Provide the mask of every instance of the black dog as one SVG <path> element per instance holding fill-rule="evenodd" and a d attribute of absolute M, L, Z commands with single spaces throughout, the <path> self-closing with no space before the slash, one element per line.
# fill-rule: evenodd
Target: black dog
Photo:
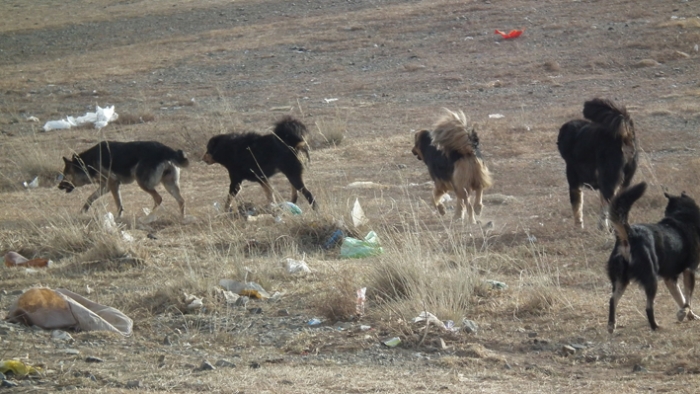
<path fill-rule="evenodd" d="M 690 305 L 695 283 L 695 271 L 698 267 L 700 256 L 700 209 L 692 198 L 683 193 L 679 196 L 664 194 L 668 200 L 664 218 L 655 224 L 628 225 L 628 214 L 634 202 L 642 196 L 646 189 L 646 183 L 640 183 L 621 193 L 611 201 L 610 214 L 616 233 L 617 241 L 608 262 L 608 275 L 611 281 L 613 293 L 609 303 L 609 316 L 608 329 L 611 334 L 615 328 L 615 311 L 618 303 L 630 281 L 635 280 L 644 288 L 647 297 L 646 312 L 651 329 L 655 330 L 659 327 L 655 320 L 653 306 L 657 290 L 657 276 L 662 278 L 680 309 L 677 314 L 678 321 L 699 319 L 692 311 Z M 682 273 L 685 293 L 682 293 L 677 281 Z"/>
<path fill-rule="evenodd" d="M 565 123 L 560 129 L 557 142 L 559 151 L 566 163 L 566 174 L 570 192 L 570 200 L 573 210 L 575 222 L 583 228 L 582 206 L 583 202 L 582 186 L 587 185 L 600 191 L 602 207 L 601 219 L 598 225 L 602 228 L 607 228 L 608 204 L 618 190 L 623 190 L 629 186 L 637 168 L 638 152 L 633 121 L 623 106 L 617 106 L 608 100 L 594 99 L 584 103 L 583 115 L 587 120 L 575 120 Z"/>
<path fill-rule="evenodd" d="M 236 134 L 237 133 L 219 135 L 212 137 L 207 144 L 207 151 L 202 160 L 209 164 L 219 163 L 228 169 L 230 180 L 229 193 L 226 204 L 226 209 L 230 211 L 232 200 L 240 190 L 242 181 L 247 180 L 257 182 L 261 185 L 270 204 L 274 202 L 272 189 L 267 179 L 279 172 L 283 173 L 292 185 L 291 203 L 297 203 L 297 191 L 301 192 L 315 210 L 316 208 L 315 198 L 305 186 L 302 178 L 303 166 L 298 154 L 303 151 L 309 159 L 308 147 L 303 137 L 307 134 L 306 126 L 300 121 L 288 116 L 276 123 L 273 134 L 263 135 L 254 133 Z"/>
<path fill-rule="evenodd" d="M 445 215 L 445 209 L 440 198 L 449 191 L 454 191 L 457 197 L 457 205 L 454 218 L 461 219 L 465 210 L 471 223 L 476 223 L 475 216 L 481 213 L 483 191 L 492 185 L 491 175 L 482 158 L 479 143 L 478 135 L 474 129 L 468 130 L 466 118 L 462 112 L 453 112 L 448 110 L 446 115 L 438 121 L 433 131 L 421 130 L 415 134 L 414 145 L 412 152 L 418 159 L 424 161 L 434 182 L 433 203 L 441 215 Z M 472 203 L 469 198 L 471 194 L 475 195 Z"/>
<path fill-rule="evenodd" d="M 119 189 L 121 183 L 127 184 L 136 180 L 139 186 L 153 197 L 156 209 L 161 203 L 163 199 L 155 189 L 157 183 L 162 183 L 168 192 L 177 200 L 183 217 L 185 213 L 185 202 L 180 193 L 179 181 L 180 169 L 188 166 L 189 162 L 182 150 L 175 150 L 161 143 L 153 141 L 120 142 L 104 141 L 79 154 L 74 154 L 71 160 L 63 158 L 65 166 L 63 172 L 64 179 L 57 186 L 68 193 L 77 187 L 95 182 L 99 183 L 99 188 L 90 196 L 83 207 L 83 211 L 87 212 L 93 202 L 110 190 L 118 207 L 118 217 L 124 212 Z"/>

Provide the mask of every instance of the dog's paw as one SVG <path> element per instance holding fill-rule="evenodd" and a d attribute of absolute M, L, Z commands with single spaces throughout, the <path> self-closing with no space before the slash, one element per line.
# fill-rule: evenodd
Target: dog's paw
<path fill-rule="evenodd" d="M 688 310 L 687 319 L 690 320 L 700 320 L 700 316 L 696 315 L 692 310 Z"/>
<path fill-rule="evenodd" d="M 611 334 L 613 334 L 616 327 L 616 324 L 614 323 L 608 323 L 608 332 Z"/>
<path fill-rule="evenodd" d="M 692 314 L 692 313 L 689 308 L 682 308 L 678 310 L 677 315 L 676 315 L 679 322 L 681 322 L 690 314 L 688 313 Z M 690 316 L 689 319 L 690 321 Z"/>
<path fill-rule="evenodd" d="M 438 204 L 437 209 L 440 215 L 444 216 L 446 214 L 445 207 L 443 205 L 439 205 Z"/>

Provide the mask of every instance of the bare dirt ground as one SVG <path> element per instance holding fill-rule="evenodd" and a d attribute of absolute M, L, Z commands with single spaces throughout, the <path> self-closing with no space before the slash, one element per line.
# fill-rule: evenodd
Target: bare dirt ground
<path fill-rule="evenodd" d="M 697 392 L 700 322 L 675 323 L 675 305 L 665 289 L 658 291 L 657 318 L 664 329 L 652 334 L 647 325 L 641 291 L 631 287 L 620 304 L 618 329 L 613 336 L 606 331 L 609 284 L 603 269 L 615 237 L 596 228 L 598 196 L 586 191 L 585 231 L 574 227 L 564 173 L 555 140 L 560 124 L 579 116 L 585 99 L 606 97 L 628 106 L 643 150 L 636 179 L 650 182 L 650 190 L 632 212 L 633 222 L 656 221 L 663 215 L 663 190 L 700 197 L 699 127 L 700 123 L 700 6 L 696 0 L 670 1 L 282 1 L 278 0 L 21 2 L 0 2 L 0 250 L 53 258 L 55 266 L 36 272 L 6 268 L 0 269 L 0 316 L 24 289 L 36 286 L 64 287 L 124 311 L 135 320 L 134 335 L 128 338 L 98 333 L 71 333 L 73 341 L 51 340 L 51 332 L 0 322 L 1 359 L 19 359 L 44 368 L 41 376 L 14 380 L 24 392 L 71 390 L 87 392 L 155 391 L 404 393 L 416 392 Z M 266 131 L 282 114 L 295 114 L 312 129 L 312 158 L 305 175 L 322 208 L 316 213 L 301 201 L 302 217 L 283 216 L 283 222 L 248 222 L 218 214 L 212 204 L 224 201 L 228 185 L 225 169 L 198 162 L 211 135 L 233 131 Z M 130 243 L 100 230 L 101 215 L 116 208 L 108 195 L 88 215 L 77 213 L 92 187 L 68 195 L 55 188 L 63 157 L 104 139 L 125 141 L 155 139 L 187 152 L 193 163 L 182 175 L 182 188 L 193 220 L 181 224 L 174 199 L 166 195 L 156 223 L 139 223 L 151 199 L 134 185 L 122 187 L 127 213 L 120 223 L 137 239 Z M 462 109 L 479 127 L 483 153 L 496 182 L 486 195 L 482 223 L 493 222 L 491 230 L 438 217 L 429 205 L 431 188 L 426 167 L 411 155 L 412 131 L 431 127 L 443 108 Z M 345 219 L 357 197 L 371 222 L 359 231 L 376 230 L 385 244 L 383 256 L 357 260 L 338 259 L 338 249 L 319 249 L 327 225 Z M 228 307 L 215 295 L 221 278 L 256 280 L 281 299 Z M 122 120 L 99 131 L 87 128 L 42 133 L 44 121 L 83 114 L 96 106 L 114 105 Z M 426 308 L 443 320 L 471 319 L 480 326 L 476 334 L 425 331 L 407 322 Z M 352 304 L 352 291 L 368 286 L 367 314 L 360 319 L 334 318 L 327 306 Z M 396 299 L 386 300 L 381 278 L 392 268 L 419 285 Z M 304 257 L 314 272 L 302 278 L 287 274 L 280 261 Z M 246 183 L 240 199 L 261 207 L 266 202 L 258 186 Z M 203 297 L 205 308 L 188 313 L 182 304 L 183 291 Z M 526 29 L 520 38 L 505 41 L 494 30 Z M 196 371 L 204 360 L 231 362 L 208 371 Z M 398 335 L 402 345 L 387 349 L 380 341 Z M 273 186 L 288 197 L 289 184 L 275 177 Z M 509 288 L 493 291 L 483 280 L 503 281 Z M 39 188 L 26 190 L 21 183 L 39 175 Z M 344 139 L 335 146 L 324 141 L 341 135 Z M 102 358 L 102 363 L 86 363 L 87 355 Z M 354 182 L 373 182 L 362 188 L 347 187 Z M 322 319 L 320 327 L 306 324 L 312 318 Z"/>

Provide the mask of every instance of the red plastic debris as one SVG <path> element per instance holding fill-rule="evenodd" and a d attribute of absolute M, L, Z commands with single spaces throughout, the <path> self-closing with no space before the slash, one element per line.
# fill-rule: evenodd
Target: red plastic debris
<path fill-rule="evenodd" d="M 500 35 L 505 39 L 510 39 L 519 37 L 524 32 L 524 28 L 523 30 L 512 30 L 508 33 L 503 32 L 499 30 L 495 30 L 495 34 L 499 34 Z"/>

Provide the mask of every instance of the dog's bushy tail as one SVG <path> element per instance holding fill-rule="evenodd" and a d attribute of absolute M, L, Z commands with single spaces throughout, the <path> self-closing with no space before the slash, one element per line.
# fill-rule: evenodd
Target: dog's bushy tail
<path fill-rule="evenodd" d="M 284 143 L 298 152 L 304 152 L 308 160 L 310 160 L 308 146 L 304 138 L 308 133 L 306 126 L 299 120 L 290 116 L 286 116 L 276 123 L 273 133 Z"/>
<path fill-rule="evenodd" d="M 617 136 L 622 139 L 624 143 L 628 145 L 633 144 L 635 137 L 634 127 L 630 116 L 624 106 L 615 104 L 609 100 L 597 98 L 584 103 L 583 115 L 587 119 L 604 126 Z"/>
<path fill-rule="evenodd" d="M 449 157 L 451 153 L 455 152 L 461 156 L 467 156 L 475 154 L 474 146 L 471 134 L 467 129 L 467 121 L 466 117 L 462 111 L 455 112 L 445 109 L 446 113 L 435 125 L 431 134 L 432 141 L 435 146 Z"/>
<path fill-rule="evenodd" d="M 622 249 L 620 253 L 630 262 L 629 249 L 629 236 L 630 228 L 628 216 L 632 206 L 637 200 L 643 196 L 647 188 L 646 182 L 642 182 L 627 189 L 613 198 L 610 203 L 609 212 L 610 219 L 614 227 Z"/>
<path fill-rule="evenodd" d="M 189 166 L 189 160 L 186 156 L 183 150 L 177 150 L 175 154 L 175 157 L 173 161 L 174 161 L 177 166 L 181 168 L 185 168 Z"/>

